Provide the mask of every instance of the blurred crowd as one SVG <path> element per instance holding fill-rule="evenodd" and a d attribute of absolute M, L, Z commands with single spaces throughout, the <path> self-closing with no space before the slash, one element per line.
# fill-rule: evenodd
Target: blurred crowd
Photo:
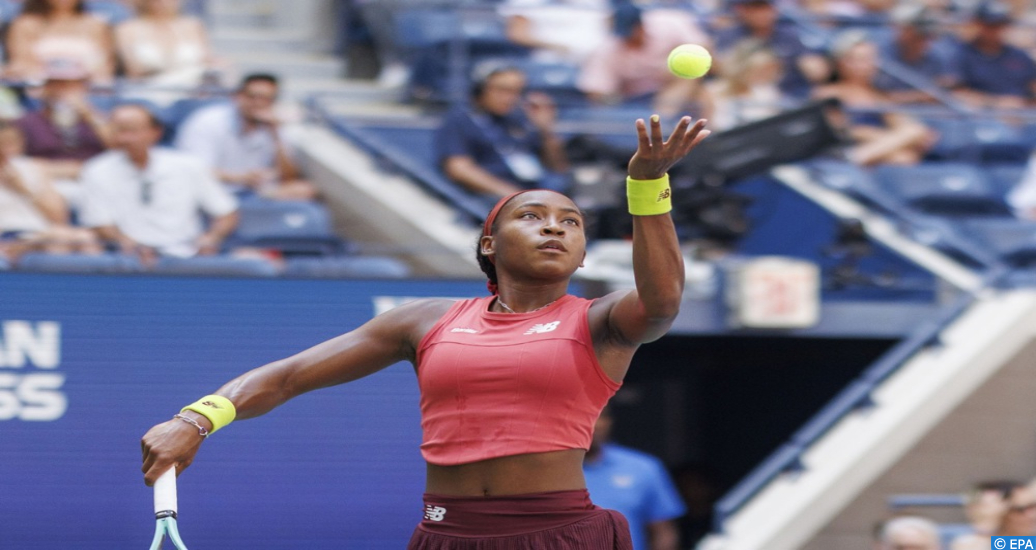
<path fill-rule="evenodd" d="M 236 75 L 231 65 L 213 54 L 201 11 L 204 3 L 181 0 L 8 0 L 0 9 L 7 19 L 3 26 L 3 85 L 0 89 L 0 259 L 15 265 L 27 253 L 126 254 L 147 266 L 164 257 L 228 254 L 275 259 L 266 252 L 236 245 L 231 241 L 239 221 L 239 205 L 245 201 L 311 201 L 317 198 L 315 187 L 302 177 L 282 131 L 283 121 L 277 106 L 281 83 L 275 74 Z"/>
<path fill-rule="evenodd" d="M 986 550 L 991 548 L 991 539 L 995 536 L 1029 537 L 1036 536 L 1036 489 L 1033 482 L 1009 480 L 992 480 L 978 483 L 967 491 L 961 500 L 960 506 L 966 519 L 965 523 L 939 523 L 921 514 L 898 514 L 878 524 L 875 530 L 875 550 L 891 550 L 905 548 L 920 550 Z"/>
<path fill-rule="evenodd" d="M 832 123 L 845 138 L 845 159 L 865 168 L 885 164 L 912 165 L 931 159 L 941 138 L 938 118 L 971 117 L 994 119 L 1015 127 L 1032 126 L 1036 95 L 1036 4 L 1022 0 L 718 0 L 707 1 L 563 0 L 444 1 L 426 0 L 405 2 L 354 2 L 356 19 L 368 24 L 383 83 L 405 82 L 410 101 L 451 106 L 436 141 L 436 159 L 444 175 L 464 189 L 491 200 L 517 188 L 540 186 L 563 190 L 572 183 L 572 166 L 557 125 L 567 111 L 592 107 L 637 108 L 667 116 L 686 114 L 709 119 L 712 130 L 728 130 L 816 100 L 830 100 Z M 456 32 L 467 49 L 461 63 L 466 90 L 445 75 L 457 69 L 450 40 L 416 45 L 422 32 L 410 19 L 446 5 L 465 12 Z M 674 77 L 665 65 L 669 50 L 682 43 L 701 43 L 715 54 L 712 69 L 704 78 L 691 80 Z"/>

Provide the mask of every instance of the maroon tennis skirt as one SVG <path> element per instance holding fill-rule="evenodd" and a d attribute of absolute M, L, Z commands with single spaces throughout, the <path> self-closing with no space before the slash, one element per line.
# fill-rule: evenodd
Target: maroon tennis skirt
<path fill-rule="evenodd" d="M 628 521 L 618 512 L 597 507 L 591 502 L 588 492 L 584 489 L 495 497 L 456 497 L 424 493 L 424 517 L 414 532 L 406 550 L 633 550 Z"/>

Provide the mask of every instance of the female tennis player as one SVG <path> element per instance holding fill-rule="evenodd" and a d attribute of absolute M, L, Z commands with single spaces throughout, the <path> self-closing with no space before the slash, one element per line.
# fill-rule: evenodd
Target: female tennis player
<path fill-rule="evenodd" d="M 636 287 L 589 301 L 566 294 L 570 279 L 584 260 L 586 243 L 581 213 L 570 199 L 553 191 L 527 190 L 502 198 L 487 217 L 476 254 L 489 279 L 491 296 L 458 301 L 425 298 L 385 312 L 354 330 L 288 358 L 254 369 L 183 409 L 175 418 L 151 428 L 142 439 L 143 469 L 148 486 L 173 465 L 181 472 L 190 465 L 205 437 L 235 419 L 258 417 L 301 393 L 358 379 L 405 359 L 415 365 L 421 394 L 422 454 L 428 464 L 423 518 L 409 542 L 409 550 L 517 549 L 558 550 L 632 549 L 627 522 L 619 513 L 592 505 L 581 469 L 597 415 L 622 382 L 638 345 L 657 339 L 668 330 L 679 309 L 684 281 L 683 262 L 671 216 L 667 171 L 708 135 L 703 122 L 683 117 L 666 141 L 657 115 L 637 122 L 638 147 L 629 164 L 628 198 L 634 221 L 633 258 Z"/>

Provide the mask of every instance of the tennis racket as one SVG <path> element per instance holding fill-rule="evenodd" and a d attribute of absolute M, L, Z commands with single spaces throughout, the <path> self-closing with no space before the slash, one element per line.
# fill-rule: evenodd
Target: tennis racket
<path fill-rule="evenodd" d="M 176 550 L 187 550 L 178 532 L 177 523 L 177 502 L 175 465 L 160 476 L 154 485 L 154 505 L 156 521 L 156 528 L 150 550 L 161 550 L 164 538 L 167 534 Z"/>

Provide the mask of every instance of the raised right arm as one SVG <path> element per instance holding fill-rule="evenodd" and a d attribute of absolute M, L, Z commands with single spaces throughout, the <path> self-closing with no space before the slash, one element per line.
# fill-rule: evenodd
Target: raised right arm
<path fill-rule="evenodd" d="M 237 420 L 258 417 L 302 393 L 356 380 L 403 360 L 414 360 L 419 341 L 450 306 L 448 300 L 423 300 L 403 305 L 378 316 L 355 330 L 322 343 L 290 357 L 253 369 L 222 386 L 215 394 L 228 398 L 235 406 Z M 203 441 L 196 428 L 175 418 L 152 427 L 141 440 L 145 481 L 149 486 L 174 463 L 179 473 L 189 466 Z M 204 416 L 187 410 L 183 415 L 192 417 L 209 430 L 212 426 Z"/>

